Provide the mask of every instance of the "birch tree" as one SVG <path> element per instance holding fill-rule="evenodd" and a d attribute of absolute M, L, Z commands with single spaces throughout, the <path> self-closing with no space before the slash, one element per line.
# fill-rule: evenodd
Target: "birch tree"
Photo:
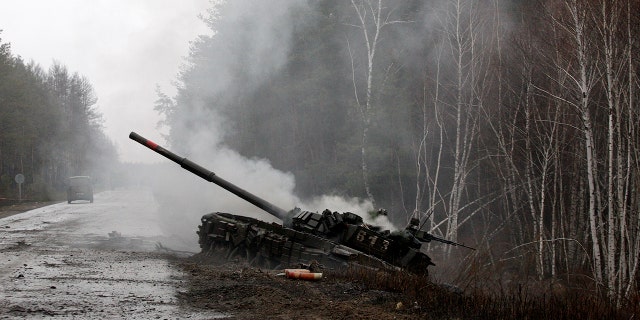
<path fill-rule="evenodd" d="M 630 2 L 625 5 L 620 1 L 603 1 L 600 5 L 599 15 L 594 15 L 602 50 L 604 75 L 601 82 L 604 93 L 608 113 L 607 138 L 607 189 L 606 193 L 607 201 L 607 229 L 606 284 L 610 296 L 619 305 L 622 300 L 628 282 L 633 276 L 629 274 L 629 267 L 627 261 L 637 261 L 638 255 L 627 244 L 628 239 L 633 238 L 633 234 L 629 228 L 628 216 L 629 208 L 627 204 L 632 191 L 628 189 L 631 183 L 632 169 L 630 150 L 634 147 L 630 143 L 634 138 L 630 135 L 625 134 L 626 119 L 635 119 L 632 109 L 622 107 L 623 102 L 624 90 L 628 88 L 628 104 L 632 106 L 634 89 L 633 82 L 629 81 L 629 87 L 623 85 L 625 78 L 633 79 L 633 73 L 624 74 L 625 64 L 629 64 L 628 70 L 633 70 L 633 60 L 629 60 L 627 54 L 633 45 L 630 25 L 631 11 Z M 627 26 L 625 31 L 625 17 Z M 628 123 L 630 127 L 635 125 Z"/>
<path fill-rule="evenodd" d="M 453 160 L 453 168 L 451 186 L 448 198 L 445 222 L 446 227 L 445 236 L 453 241 L 457 241 L 462 200 L 471 166 L 470 161 L 471 153 L 477 132 L 477 121 L 476 108 L 478 104 L 478 97 L 475 90 L 479 76 L 479 69 L 481 56 L 480 49 L 478 9 L 473 2 L 455 0 L 446 2 L 447 9 L 447 15 L 443 22 L 443 30 L 453 65 L 451 70 L 454 75 L 452 86 L 453 96 L 450 105 L 453 118 L 454 144 L 452 152 Z"/>
<path fill-rule="evenodd" d="M 602 268 L 602 255 L 600 234 L 602 226 L 600 212 L 597 207 L 599 202 L 596 181 L 598 174 L 594 145 L 594 131 L 591 117 L 590 104 L 591 92 L 594 85 L 596 76 L 592 61 L 588 54 L 588 50 L 591 45 L 587 36 L 587 26 L 588 10 L 580 0 L 570 0 L 565 3 L 569 16 L 569 23 L 564 25 L 571 38 L 577 65 L 577 74 L 571 74 L 571 70 L 565 70 L 573 80 L 578 96 L 578 102 L 575 106 L 582 120 L 582 132 L 584 136 L 584 147 L 588 187 L 588 213 L 592 247 L 593 271 L 596 282 L 601 283 L 603 279 Z"/>
<path fill-rule="evenodd" d="M 364 188 L 367 196 L 375 208 L 375 199 L 371 189 L 369 178 L 369 171 L 367 159 L 367 151 L 368 137 L 374 110 L 374 103 L 373 99 L 376 73 L 379 68 L 377 65 L 377 51 L 381 45 L 381 36 L 383 29 L 395 24 L 411 22 L 397 19 L 393 15 L 395 11 L 391 8 L 387 7 L 383 0 L 351 0 L 352 7 L 356 14 L 357 22 L 351 25 L 360 29 L 365 46 L 366 61 L 364 73 L 364 96 L 362 97 L 360 86 L 357 82 L 355 63 L 356 58 L 352 50 L 349 42 L 347 43 L 350 55 L 352 66 L 352 75 L 354 94 L 358 111 L 360 115 L 362 124 L 361 150 L 361 165 Z"/>
<path fill-rule="evenodd" d="M 622 199 L 623 187 L 622 180 L 624 176 L 622 172 L 622 157 L 620 140 L 615 138 L 620 129 L 620 110 L 616 92 L 618 79 L 614 74 L 614 52 L 617 48 L 614 43 L 614 35 L 617 25 L 618 15 L 615 9 L 616 1 L 611 2 L 602 2 L 599 23 L 597 24 L 604 52 L 605 79 L 603 85 L 606 97 L 608 113 L 607 148 L 607 190 L 606 194 L 607 200 L 607 255 L 606 259 L 607 287 L 611 289 L 615 288 L 617 268 L 615 256 L 617 251 L 617 240 L 616 235 L 618 231 L 616 227 L 618 223 L 615 213 L 619 210 L 621 215 L 620 220 L 621 226 L 625 215 L 624 204 L 615 204 L 615 198 Z M 624 260 L 624 252 L 619 257 Z M 617 189 L 614 195 L 614 188 Z M 613 140 L 618 140 L 616 144 Z M 617 165 L 613 165 L 617 161 Z"/>
<path fill-rule="evenodd" d="M 620 261 L 621 269 L 626 275 L 626 282 L 623 281 L 621 285 L 624 297 L 628 297 L 633 287 L 637 285 L 638 266 L 640 262 L 640 201 L 631 195 L 640 189 L 640 175 L 638 171 L 640 167 L 640 157 L 638 145 L 640 144 L 640 135 L 637 129 L 637 125 L 640 121 L 640 112 L 637 105 L 638 79 L 637 75 L 638 61 L 634 59 L 634 51 L 638 48 L 637 35 L 633 32 L 637 30 L 638 18 L 636 13 L 635 22 L 631 13 L 638 12 L 640 6 L 630 0 L 626 1 L 626 37 L 627 83 L 626 97 L 627 109 L 627 118 L 625 136 L 627 143 L 626 163 L 627 173 L 625 179 L 626 185 L 629 190 L 622 201 L 629 206 L 629 211 L 635 213 L 636 217 L 629 215 L 629 224 L 625 226 L 631 231 L 627 234 L 621 236 L 621 251 L 629 253 L 630 260 Z M 635 30 L 632 26 L 636 26 Z"/>
<path fill-rule="evenodd" d="M 638 255 L 637 242 L 637 214 L 629 215 L 635 208 L 629 204 L 634 200 L 633 180 L 638 170 L 633 149 L 637 150 L 633 142 L 638 140 L 634 128 L 638 122 L 637 113 L 632 106 L 636 89 L 634 60 L 630 58 L 634 41 L 631 2 L 626 2 L 626 7 L 619 1 L 603 1 L 599 2 L 572 0 L 560 4 L 567 14 L 551 14 L 552 19 L 570 40 L 570 50 L 564 52 L 566 62 L 558 61 L 557 68 L 570 79 L 569 94 L 550 94 L 554 98 L 572 106 L 581 120 L 579 128 L 583 141 L 583 163 L 586 174 L 587 216 L 591 250 L 589 259 L 595 282 L 605 289 L 610 299 L 618 304 L 630 293 L 629 289 L 636 281 Z M 573 195 L 571 200 L 574 204 L 579 201 Z M 572 99 L 572 92 L 577 99 Z"/>

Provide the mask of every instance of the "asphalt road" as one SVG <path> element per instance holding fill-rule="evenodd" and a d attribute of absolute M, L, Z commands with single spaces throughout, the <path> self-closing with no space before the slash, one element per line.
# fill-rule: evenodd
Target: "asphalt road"
<path fill-rule="evenodd" d="M 225 317 L 219 313 L 193 309 L 179 304 L 176 295 L 186 287 L 186 276 L 169 262 L 176 253 L 168 252 L 165 248 L 180 249 L 182 240 L 166 234 L 157 222 L 158 206 L 150 192 L 142 189 L 129 189 L 96 193 L 94 203 L 78 201 L 71 204 L 60 203 L 0 219 L 0 319 L 26 318 L 35 319 L 54 317 L 58 319 L 208 319 Z"/>

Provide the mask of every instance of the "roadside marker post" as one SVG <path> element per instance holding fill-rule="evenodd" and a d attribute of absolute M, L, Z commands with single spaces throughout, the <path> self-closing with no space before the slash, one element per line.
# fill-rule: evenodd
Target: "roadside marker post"
<path fill-rule="evenodd" d="M 25 179 L 24 175 L 20 173 L 18 173 L 15 177 L 15 181 L 18 185 L 19 193 L 19 201 L 22 201 L 22 195 L 21 186 L 23 182 L 24 184 Z"/>

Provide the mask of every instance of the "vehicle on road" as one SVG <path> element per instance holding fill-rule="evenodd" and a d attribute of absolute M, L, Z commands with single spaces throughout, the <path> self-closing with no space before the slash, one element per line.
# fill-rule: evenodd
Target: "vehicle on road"
<path fill-rule="evenodd" d="M 87 176 L 74 176 L 67 179 L 67 199 L 68 203 L 77 200 L 86 200 L 93 204 L 93 187 L 91 177 Z"/>

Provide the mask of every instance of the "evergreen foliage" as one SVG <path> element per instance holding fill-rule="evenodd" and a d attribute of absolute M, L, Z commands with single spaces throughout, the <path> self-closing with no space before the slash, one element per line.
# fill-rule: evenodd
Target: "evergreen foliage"
<path fill-rule="evenodd" d="M 9 43 L 2 43 L 0 38 L 0 197 L 18 198 L 17 186 L 14 177 L 21 172 L 26 178 L 23 187 L 23 196 L 28 199 L 47 200 L 64 191 L 66 177 L 77 175 L 91 175 L 99 181 L 105 178 L 104 172 L 98 170 L 104 165 L 117 162 L 117 154 L 113 145 L 105 135 L 101 126 L 101 116 L 96 109 L 96 97 L 89 80 L 76 73 L 70 74 L 65 66 L 57 62 L 46 72 L 34 63 L 25 64 L 20 57 L 12 56 Z"/>

